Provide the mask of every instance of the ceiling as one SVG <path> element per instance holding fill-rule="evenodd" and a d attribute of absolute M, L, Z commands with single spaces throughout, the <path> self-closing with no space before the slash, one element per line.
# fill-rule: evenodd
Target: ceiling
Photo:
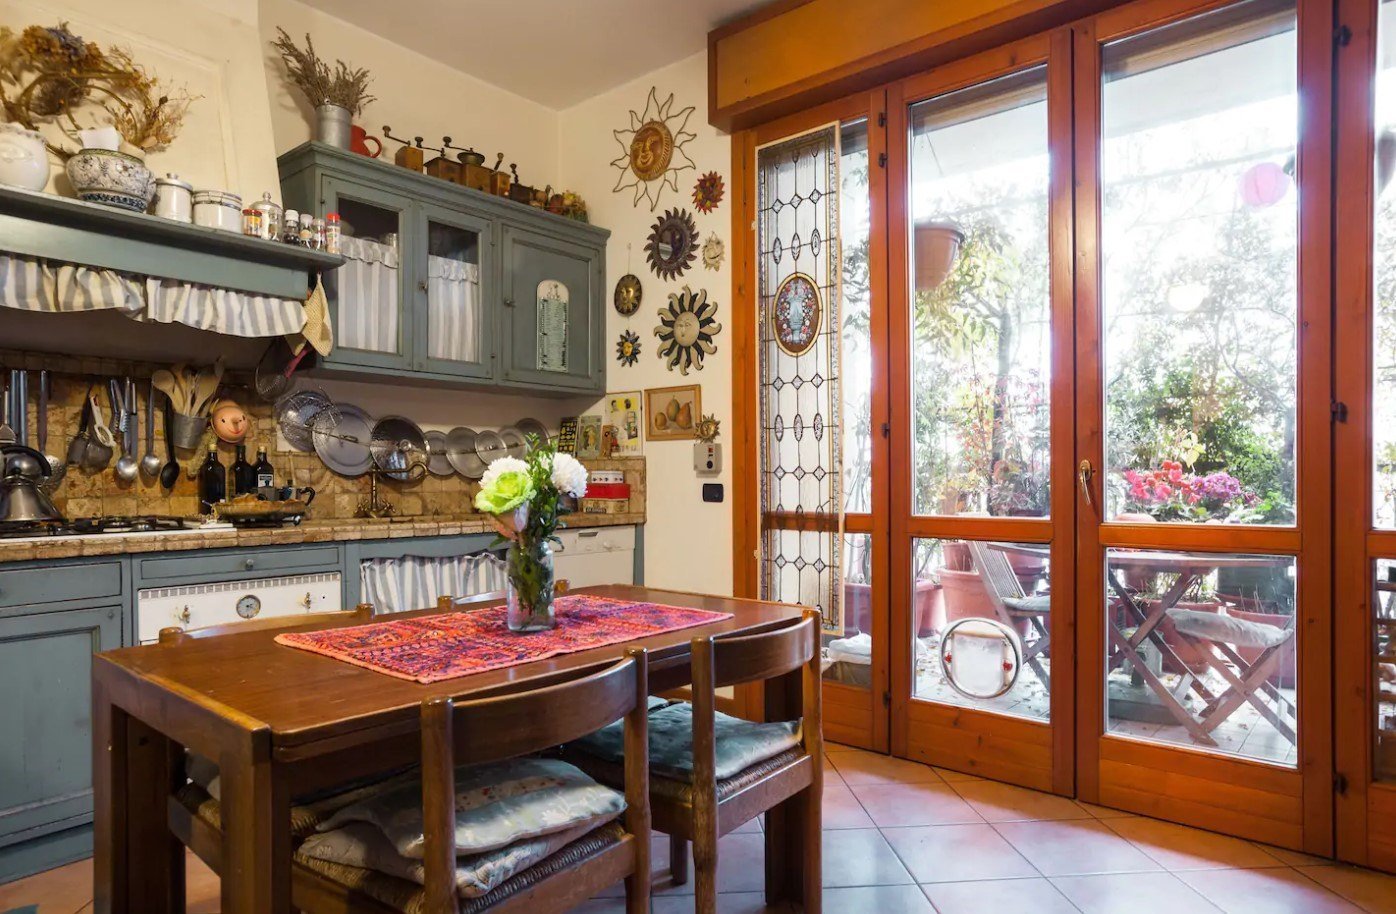
<path fill-rule="evenodd" d="M 705 48 L 708 30 L 764 4 L 766 0 L 465 0 L 417 0 L 409 4 L 384 0 L 302 0 L 313 7 L 461 71 L 555 109 L 563 109 Z"/>

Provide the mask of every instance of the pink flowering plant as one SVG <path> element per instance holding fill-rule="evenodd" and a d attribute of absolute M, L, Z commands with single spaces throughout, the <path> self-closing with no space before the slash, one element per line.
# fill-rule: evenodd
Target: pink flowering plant
<path fill-rule="evenodd" d="M 1256 494 L 1245 488 L 1237 478 L 1224 471 L 1201 474 L 1188 472 L 1181 461 L 1164 460 L 1158 468 L 1143 470 L 1125 469 L 1121 474 L 1124 485 L 1123 513 L 1145 513 L 1161 521 L 1199 521 L 1228 519 L 1235 520 L 1243 519 L 1247 509 L 1257 506 L 1260 500 Z"/>

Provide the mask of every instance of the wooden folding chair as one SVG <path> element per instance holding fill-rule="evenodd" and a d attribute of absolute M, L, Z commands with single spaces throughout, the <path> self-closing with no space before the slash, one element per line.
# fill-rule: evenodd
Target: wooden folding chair
<path fill-rule="evenodd" d="M 1297 707 L 1270 680 L 1295 648 L 1295 617 L 1291 615 L 1284 626 L 1285 639 L 1264 649 L 1254 662 L 1247 662 L 1231 643 L 1176 631 L 1176 636 L 1195 648 L 1195 654 L 1214 672 L 1228 684 L 1228 689 L 1205 696 L 1205 704 L 1197 719 L 1200 729 L 1209 735 L 1245 704 L 1249 704 L 1284 737 L 1292 744 L 1296 744 Z"/>
<path fill-rule="evenodd" d="M 1049 655 L 1051 641 L 1050 626 L 1051 595 L 1027 595 L 1024 590 L 1005 553 L 988 542 L 967 541 L 975 568 L 995 605 L 1002 622 L 1017 630 L 1019 622 L 1027 621 L 1038 636 L 1033 643 L 1023 645 L 1022 662 L 1029 667 L 1045 687 L 1050 690 L 1050 671 L 1043 661 L 1044 656 Z"/>

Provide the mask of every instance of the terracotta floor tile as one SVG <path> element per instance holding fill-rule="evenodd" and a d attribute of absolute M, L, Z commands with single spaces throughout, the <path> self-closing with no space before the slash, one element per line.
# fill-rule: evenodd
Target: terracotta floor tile
<path fill-rule="evenodd" d="M 1133 844 L 1169 871 L 1200 869 L 1254 868 L 1281 866 L 1282 862 L 1251 842 L 1198 829 L 1143 817 L 1105 820 L 1107 826 Z"/>
<path fill-rule="evenodd" d="M 873 821 L 855 796 L 851 789 L 840 782 L 834 785 L 826 781 L 823 792 L 822 815 L 822 828 L 828 829 L 869 828 L 874 827 Z"/>
<path fill-rule="evenodd" d="M 1137 814 L 1125 811 L 1083 802 L 1079 800 L 1075 800 L 1076 804 L 1096 818 L 1100 819 L 1121 818 L 1128 818 L 1133 817 Z"/>
<path fill-rule="evenodd" d="M 827 887 L 882 886 L 908 884 L 914 881 L 887 841 L 877 829 L 850 829 L 846 830 L 830 830 L 823 833 L 822 856 L 823 885 Z"/>
<path fill-rule="evenodd" d="M 38 914 L 75 914 L 93 899 L 92 859 L 86 859 L 0 886 L 0 912 L 31 905 L 38 905 Z"/>
<path fill-rule="evenodd" d="M 719 894 L 716 908 L 717 914 L 788 914 L 788 910 L 780 907 L 766 907 L 764 899 L 764 894 L 760 892 L 752 893 L 727 893 Z M 675 896 L 658 897 L 652 900 L 651 914 L 692 914 L 695 910 L 695 899 L 691 896 Z"/>
<path fill-rule="evenodd" d="M 1160 870 L 1160 865 L 1097 820 L 1071 820 L 1067 821 L 1014 822 L 992 826 L 1046 876 L 1088 875 L 1126 872 L 1142 872 Z"/>
<path fill-rule="evenodd" d="M 1260 848 L 1285 864 L 1293 867 L 1334 865 L 1332 859 L 1312 855 L 1266 844 L 1262 842 L 1253 842 Z"/>
<path fill-rule="evenodd" d="M 842 780 L 850 786 L 865 784 L 894 783 L 928 783 L 939 782 L 940 778 L 930 766 L 860 750 L 831 752 L 830 758 Z"/>
<path fill-rule="evenodd" d="M 728 834 L 739 834 L 758 833 L 762 831 L 763 816 L 758 816 L 743 823 Z"/>
<path fill-rule="evenodd" d="M 1045 879 L 1029 878 L 931 884 L 922 887 L 940 914 L 986 914 L 990 912 L 1023 912 L 1033 914 L 1078 914 L 1077 909 Z"/>
<path fill-rule="evenodd" d="M 1205 870 L 1180 872 L 1176 876 L 1227 914 L 1359 914 L 1360 909 L 1295 870 L 1286 868 L 1265 868 L 1267 869 Z"/>
<path fill-rule="evenodd" d="M 1299 872 L 1360 907 L 1371 914 L 1396 914 L 1396 876 L 1348 865 L 1300 866 Z"/>
<path fill-rule="evenodd" d="M 1131 873 L 1127 874 L 1057 877 L 1051 880 L 1054 886 L 1085 914 L 1200 914 L 1219 911 L 1216 907 L 1173 875 L 1166 873 Z"/>
<path fill-rule="evenodd" d="M 919 884 L 1038 876 L 1039 872 L 990 825 L 959 825 L 886 829 L 883 834 Z"/>
<path fill-rule="evenodd" d="M 877 827 L 905 827 L 935 825 L 976 824 L 985 821 L 948 783 L 936 782 L 915 784 L 874 784 L 854 785 L 850 789 Z"/>
<path fill-rule="evenodd" d="M 931 769 L 943 780 L 949 783 L 985 780 L 980 776 L 973 774 L 937 767 Z"/>
<path fill-rule="evenodd" d="M 764 835 L 759 833 L 732 833 L 719 840 L 718 847 L 718 876 L 719 892 L 758 892 L 764 890 Z M 691 860 L 692 849 L 690 844 L 689 880 L 681 886 L 673 886 L 670 881 L 669 869 L 668 836 L 663 836 L 662 859 L 659 853 L 652 851 L 652 871 L 663 874 L 655 877 L 651 893 L 656 896 L 669 894 L 690 895 L 694 892 L 694 869 Z"/>
<path fill-rule="evenodd" d="M 913 884 L 890 886 L 827 888 L 823 894 L 823 908 L 832 914 L 905 914 L 937 914 L 919 887 Z"/>
<path fill-rule="evenodd" d="M 1033 790 L 988 780 L 956 782 L 953 787 L 979 815 L 989 822 L 1091 819 L 1091 814 L 1076 804 L 1073 800 Z"/>

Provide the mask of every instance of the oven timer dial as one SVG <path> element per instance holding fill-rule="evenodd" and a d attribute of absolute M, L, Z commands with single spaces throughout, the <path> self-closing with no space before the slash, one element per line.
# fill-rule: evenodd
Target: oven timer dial
<path fill-rule="evenodd" d="M 237 602 L 236 607 L 236 611 L 239 616 L 244 619 L 251 619 L 259 614 L 261 607 L 261 600 L 255 595 L 248 594 L 241 597 Z"/>

